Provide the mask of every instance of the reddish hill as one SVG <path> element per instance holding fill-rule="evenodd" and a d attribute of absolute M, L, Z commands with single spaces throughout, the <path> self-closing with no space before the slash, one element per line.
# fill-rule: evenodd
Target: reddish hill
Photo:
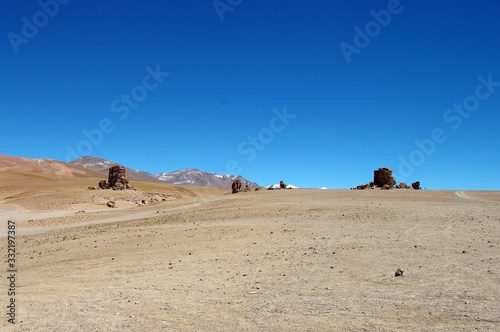
<path fill-rule="evenodd" d="M 24 173 L 37 174 L 52 178 L 68 177 L 71 178 L 105 178 L 106 174 L 88 169 L 83 167 L 52 159 L 34 159 L 10 156 L 0 154 L 0 172 L 15 173 Z"/>

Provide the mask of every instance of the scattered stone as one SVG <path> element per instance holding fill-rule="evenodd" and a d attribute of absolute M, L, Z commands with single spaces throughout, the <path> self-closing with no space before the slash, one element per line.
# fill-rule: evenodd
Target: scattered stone
<path fill-rule="evenodd" d="M 406 189 L 407 188 L 407 184 L 402 182 L 401 182 L 399 186 L 401 189 Z"/>
<path fill-rule="evenodd" d="M 395 277 L 397 277 L 402 276 L 403 277 L 404 270 L 400 268 L 398 268 L 395 273 Z"/>
<path fill-rule="evenodd" d="M 114 201 L 108 201 L 107 204 L 107 206 L 111 208 L 115 208 L 116 202 Z"/>
<path fill-rule="evenodd" d="M 381 188 L 384 190 L 389 190 L 393 188 L 391 185 L 386 184 Z"/>
<path fill-rule="evenodd" d="M 374 183 L 372 182 L 368 183 L 370 184 L 365 184 L 357 186 L 357 187 L 351 189 L 362 190 L 375 189 L 376 187 Z"/>
<path fill-rule="evenodd" d="M 420 182 L 418 181 L 414 183 L 412 183 L 413 190 L 414 189 L 419 190 L 421 189 L 420 184 Z"/>

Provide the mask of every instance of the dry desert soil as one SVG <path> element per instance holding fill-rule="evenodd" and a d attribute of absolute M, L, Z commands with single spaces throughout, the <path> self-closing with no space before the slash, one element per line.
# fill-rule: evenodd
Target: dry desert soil
<path fill-rule="evenodd" d="M 369 190 L 365 191 L 303 189 L 249 192 L 232 195 L 227 190 L 151 185 L 142 184 L 142 190 L 122 192 L 85 190 L 76 179 L 70 184 L 56 186 L 47 182 L 36 188 L 15 191 L 15 186 L 3 188 L 0 206 L 0 252 L 3 257 L 0 273 L 0 330 L 5 331 L 353 331 L 367 330 L 388 331 L 439 331 L 500 330 L 500 191 Z M 15 325 L 8 322 L 9 290 L 7 220 L 16 222 Z M 111 209 L 104 206 L 108 199 L 116 200 L 118 208 Z M 394 276 L 398 267 L 404 271 L 402 276 Z M 144 198 L 149 204 L 134 204 Z"/>

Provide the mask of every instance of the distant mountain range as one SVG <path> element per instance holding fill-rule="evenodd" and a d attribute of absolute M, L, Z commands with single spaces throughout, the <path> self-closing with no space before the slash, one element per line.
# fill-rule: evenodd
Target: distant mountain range
<path fill-rule="evenodd" d="M 21 173 L 36 174 L 55 179 L 68 178 L 98 178 L 107 179 L 108 169 L 118 163 L 97 157 L 89 156 L 82 157 L 68 163 L 61 161 L 46 158 L 40 159 L 34 159 L 10 156 L 0 154 L 0 172 Z M 236 176 L 227 174 L 221 175 L 190 168 L 183 170 L 154 174 L 139 170 L 135 170 L 125 167 L 128 178 L 132 181 L 166 183 L 178 185 L 203 186 L 225 189 L 230 189 L 234 180 L 240 180 L 244 187 L 248 185 L 251 188 L 256 188 L 261 186 L 240 176 Z"/>
<path fill-rule="evenodd" d="M 243 186 L 248 186 L 253 189 L 261 186 L 240 176 L 228 175 L 230 174 L 221 175 L 190 168 L 183 170 L 154 174 L 144 171 L 138 170 L 138 171 L 125 167 L 129 179 L 133 181 L 162 182 L 179 185 L 206 186 L 225 189 L 230 189 L 234 180 L 240 180 Z M 78 165 L 93 170 L 107 173 L 109 168 L 117 163 L 105 159 L 89 156 L 84 156 L 68 163 Z"/>
<path fill-rule="evenodd" d="M 85 156 L 69 162 L 69 163 L 74 165 L 78 165 L 82 167 L 107 174 L 110 167 L 119 164 L 105 159 L 91 156 Z M 125 167 L 127 176 L 131 181 L 152 182 L 161 182 L 157 178 L 153 177 L 149 172 L 138 171 Z"/>
<path fill-rule="evenodd" d="M 202 170 L 188 168 L 188 169 L 171 172 L 155 174 L 152 176 L 159 180 L 172 184 L 183 185 L 187 185 L 206 186 L 226 189 L 230 189 L 234 180 L 241 180 L 243 188 L 248 185 L 251 188 L 256 188 L 261 186 L 240 176 L 229 175 L 229 174 L 222 175 L 201 171 Z"/>

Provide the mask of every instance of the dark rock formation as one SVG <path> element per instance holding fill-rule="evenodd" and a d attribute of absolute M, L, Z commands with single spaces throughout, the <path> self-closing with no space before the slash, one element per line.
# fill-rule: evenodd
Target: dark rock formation
<path fill-rule="evenodd" d="M 420 186 L 420 182 L 418 181 L 414 183 L 412 183 L 413 190 L 414 189 L 418 190 L 421 189 Z"/>
<path fill-rule="evenodd" d="M 130 189 L 129 181 L 127 177 L 125 167 L 120 165 L 116 165 L 109 168 L 109 172 L 108 179 L 109 186 L 115 190 Z"/>
<path fill-rule="evenodd" d="M 240 192 L 242 187 L 242 184 L 240 180 L 235 180 L 234 182 L 233 180 L 232 187 L 232 192 L 233 194 L 236 193 Z"/>
<path fill-rule="evenodd" d="M 406 189 L 407 188 L 407 184 L 402 182 L 401 182 L 399 186 L 401 189 Z"/>
<path fill-rule="evenodd" d="M 371 189 L 375 189 L 376 186 L 375 186 L 373 182 L 371 182 L 368 184 L 359 185 L 356 187 L 351 189 L 362 190 Z"/>
<path fill-rule="evenodd" d="M 129 183 L 126 173 L 125 167 L 119 165 L 115 165 L 109 168 L 108 181 L 103 180 L 99 182 L 99 189 L 110 189 L 117 190 L 130 189 L 134 189 Z"/>
<path fill-rule="evenodd" d="M 281 179 L 280 184 L 280 189 L 286 189 L 286 185 Z"/>
<path fill-rule="evenodd" d="M 385 185 L 393 186 L 397 183 L 394 177 L 392 177 L 392 170 L 388 168 L 384 167 L 386 168 L 378 168 L 380 169 L 374 171 L 374 184 L 379 187 L 383 187 Z"/>
<path fill-rule="evenodd" d="M 247 192 L 251 191 L 251 188 L 247 184 L 244 188 L 242 185 L 242 181 L 240 180 L 234 180 L 232 184 L 232 193 L 234 194 L 240 192 Z"/>

